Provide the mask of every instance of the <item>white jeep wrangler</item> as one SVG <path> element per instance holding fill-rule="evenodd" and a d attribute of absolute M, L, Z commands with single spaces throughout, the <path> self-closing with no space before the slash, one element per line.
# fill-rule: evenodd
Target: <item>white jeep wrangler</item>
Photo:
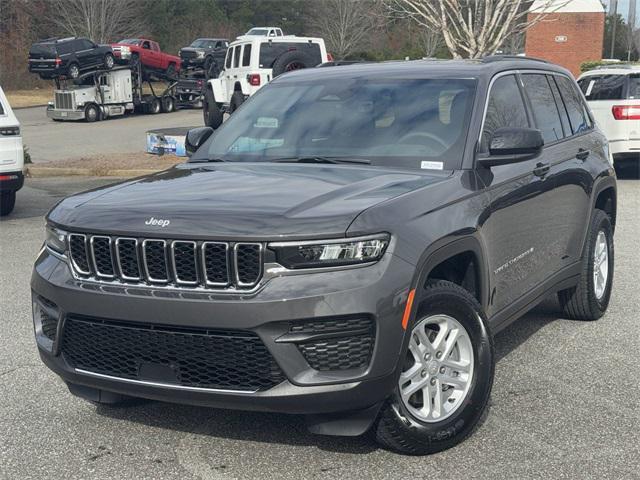
<path fill-rule="evenodd" d="M 314 67 L 329 60 L 324 41 L 320 38 L 288 36 L 274 38 L 262 37 L 248 37 L 234 41 L 227 50 L 224 67 L 218 78 L 209 80 L 205 91 L 203 109 L 205 125 L 216 128 L 222 123 L 224 113 L 232 113 L 249 97 L 274 78 L 285 72 L 305 68 Z"/>

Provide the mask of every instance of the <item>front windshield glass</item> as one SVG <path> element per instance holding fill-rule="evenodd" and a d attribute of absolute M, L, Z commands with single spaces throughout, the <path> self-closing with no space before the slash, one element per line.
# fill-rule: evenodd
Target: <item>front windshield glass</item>
<path fill-rule="evenodd" d="M 212 48 L 215 42 L 210 40 L 202 39 L 198 39 L 194 41 L 193 41 L 191 45 L 189 46 L 196 48 Z"/>
<path fill-rule="evenodd" d="M 137 45 L 142 41 L 139 39 L 123 39 L 116 43 L 120 44 L 124 44 Z"/>
<path fill-rule="evenodd" d="M 250 99 L 218 129 L 208 146 L 208 158 L 229 161 L 272 161 L 297 158 L 328 157 L 335 159 L 365 159 L 372 164 L 421 168 L 450 169 L 459 168 L 464 148 L 476 82 L 472 79 L 423 79 L 409 80 L 387 79 L 372 80 L 339 78 L 320 81 L 273 84 L 266 86 Z"/>
<path fill-rule="evenodd" d="M 245 35 L 250 35 L 263 36 L 267 35 L 268 31 L 265 29 L 252 29 Z"/>

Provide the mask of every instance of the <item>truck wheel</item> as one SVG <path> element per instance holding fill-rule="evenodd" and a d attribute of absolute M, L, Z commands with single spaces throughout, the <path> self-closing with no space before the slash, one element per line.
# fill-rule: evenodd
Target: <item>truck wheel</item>
<path fill-rule="evenodd" d="M 72 63 L 68 68 L 68 73 L 70 78 L 75 79 L 79 78 L 80 72 L 79 67 L 76 63 Z"/>
<path fill-rule="evenodd" d="M 162 105 L 160 99 L 158 98 L 153 98 L 149 104 L 148 111 L 148 113 L 152 114 L 156 114 L 160 113 L 162 109 Z"/>
<path fill-rule="evenodd" d="M 90 104 L 85 107 L 85 121 L 91 123 L 100 120 L 100 111 L 96 104 Z"/>
<path fill-rule="evenodd" d="M 245 100 L 244 95 L 241 91 L 235 91 L 232 96 L 230 102 L 229 109 L 229 113 L 231 114 L 239 108 Z"/>
<path fill-rule="evenodd" d="M 568 318 L 578 320 L 597 320 L 606 312 L 610 299 L 614 270 L 614 254 L 613 231 L 610 218 L 604 211 L 598 209 L 593 212 L 582 261 L 582 268 L 578 286 L 558 292 L 558 298 L 565 314 Z"/>
<path fill-rule="evenodd" d="M 211 89 L 207 88 L 204 97 L 203 107 L 204 125 L 216 129 L 222 124 L 223 120 L 223 114 L 221 110 L 216 102 Z"/>
<path fill-rule="evenodd" d="M 115 62 L 114 57 L 111 53 L 107 53 L 104 57 L 103 64 L 105 68 L 109 70 L 113 68 Z"/>
<path fill-rule="evenodd" d="M 10 191 L 6 192 L 2 192 L 0 195 L 0 216 L 6 216 L 10 214 L 13 210 L 15 205 L 16 195 L 16 191 Z"/>
<path fill-rule="evenodd" d="M 434 453 L 454 446 L 469 436 L 486 411 L 493 381 L 495 363 L 492 337 L 487 327 L 484 313 L 477 299 L 465 289 L 451 282 L 438 280 L 428 284 L 419 305 L 415 322 L 408 333 L 409 341 L 401 361 L 402 366 L 397 385 L 391 398 L 382 408 L 375 430 L 377 440 L 384 446 L 392 450 L 406 454 L 420 455 Z"/>
<path fill-rule="evenodd" d="M 161 109 L 163 113 L 169 113 L 174 111 L 175 109 L 175 99 L 171 96 L 166 96 L 162 97 L 161 104 Z"/>
<path fill-rule="evenodd" d="M 273 68 L 272 73 L 274 78 L 286 72 L 315 66 L 314 61 L 308 56 L 301 51 L 293 50 L 284 53 L 277 58 L 273 64 Z"/>

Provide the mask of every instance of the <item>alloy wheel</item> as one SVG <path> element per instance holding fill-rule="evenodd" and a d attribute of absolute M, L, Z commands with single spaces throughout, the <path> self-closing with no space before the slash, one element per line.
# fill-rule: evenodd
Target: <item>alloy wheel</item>
<path fill-rule="evenodd" d="M 474 354 L 471 340 L 465 328 L 451 316 L 439 314 L 421 319 L 412 330 L 408 351 L 403 370 L 399 379 L 399 390 L 402 403 L 412 416 L 421 421 L 428 423 L 439 422 L 451 416 L 463 403 L 469 391 L 474 372 Z"/>
<path fill-rule="evenodd" d="M 593 272 L 594 292 L 597 299 L 601 300 L 606 292 L 609 273 L 609 266 L 608 243 L 606 233 L 600 229 L 597 236 L 594 248 Z"/>

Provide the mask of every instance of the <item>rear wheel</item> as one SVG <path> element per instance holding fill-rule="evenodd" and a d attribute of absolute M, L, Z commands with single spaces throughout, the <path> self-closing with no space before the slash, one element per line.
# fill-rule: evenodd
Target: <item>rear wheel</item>
<path fill-rule="evenodd" d="M 100 111 L 97 105 L 94 104 L 90 104 L 85 107 L 85 120 L 90 123 L 94 122 L 100 119 Z"/>
<path fill-rule="evenodd" d="M 223 120 L 223 114 L 220 108 L 216 102 L 213 93 L 211 89 L 207 88 L 205 92 L 203 104 L 203 109 L 204 125 L 216 129 L 222 124 Z"/>
<path fill-rule="evenodd" d="M 568 318 L 579 320 L 597 320 L 605 313 L 609 303 L 611 293 L 614 269 L 614 255 L 613 230 L 609 216 L 603 210 L 595 210 L 592 217 L 582 260 L 581 276 L 577 286 L 558 292 L 558 298 L 565 314 Z"/>
<path fill-rule="evenodd" d="M 15 206 L 16 196 L 16 191 L 10 191 L 6 192 L 2 192 L 0 195 L 0 216 L 6 216 L 10 214 L 13 210 Z"/>
<path fill-rule="evenodd" d="M 461 442 L 470 435 L 486 410 L 493 382 L 494 368 L 494 356 L 492 339 L 487 327 L 482 308 L 474 296 L 460 286 L 448 281 L 434 281 L 427 286 L 409 337 L 398 382 L 392 397 L 383 408 L 375 429 L 377 440 L 386 447 L 405 454 L 419 455 L 433 453 L 449 448 Z"/>
<path fill-rule="evenodd" d="M 158 98 L 153 98 L 149 104 L 148 111 L 148 113 L 152 114 L 156 114 L 160 113 L 162 109 L 162 105 L 160 99 Z"/>
<path fill-rule="evenodd" d="M 161 104 L 161 109 L 163 113 L 169 113 L 174 111 L 175 109 L 175 99 L 171 96 L 167 95 L 167 96 L 162 97 Z"/>
<path fill-rule="evenodd" d="M 245 100 L 244 95 L 241 91 L 235 91 L 232 96 L 230 102 L 229 109 L 229 113 L 231 114 L 232 113 L 240 107 Z"/>
<path fill-rule="evenodd" d="M 104 57 L 103 63 L 104 67 L 108 69 L 112 69 L 114 65 L 115 61 L 113 56 L 111 53 L 107 53 Z"/>
<path fill-rule="evenodd" d="M 73 79 L 77 79 L 78 78 L 80 74 L 80 70 L 78 64 L 74 63 L 73 62 L 70 66 L 69 64 L 68 71 L 69 77 Z"/>

